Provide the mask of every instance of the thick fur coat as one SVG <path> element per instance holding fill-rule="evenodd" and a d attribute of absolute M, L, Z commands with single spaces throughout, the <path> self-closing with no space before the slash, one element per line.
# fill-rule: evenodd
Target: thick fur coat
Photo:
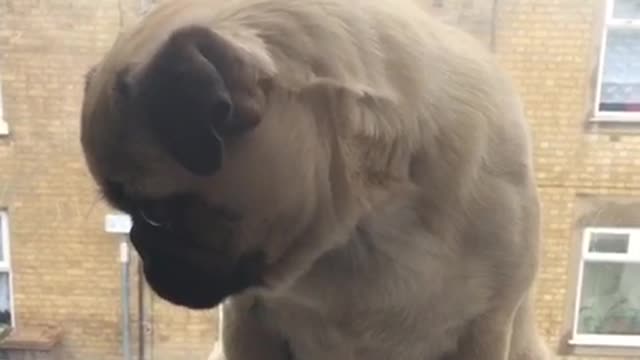
<path fill-rule="evenodd" d="M 197 0 L 164 2 L 121 35 L 106 56 L 89 72 L 82 112 L 82 144 L 89 169 L 109 203 L 133 216 L 132 242 L 143 259 L 146 280 L 161 297 L 189 308 L 211 308 L 223 304 L 222 345 L 210 358 L 233 360 L 547 360 L 547 354 L 535 329 L 532 293 L 539 257 L 539 201 L 535 183 L 529 130 L 518 95 L 493 56 L 467 34 L 432 19 L 418 4 L 408 0 Z"/>

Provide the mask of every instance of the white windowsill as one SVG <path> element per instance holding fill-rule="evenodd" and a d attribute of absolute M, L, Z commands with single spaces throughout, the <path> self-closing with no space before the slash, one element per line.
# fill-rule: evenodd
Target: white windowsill
<path fill-rule="evenodd" d="M 632 116 L 618 116 L 602 115 L 598 115 L 591 118 L 590 121 L 592 123 L 617 123 L 636 124 L 640 124 L 640 115 Z"/>
<path fill-rule="evenodd" d="M 591 116 L 590 122 L 595 123 L 624 123 L 633 124 L 640 123 L 640 112 L 608 112 L 605 111 L 601 112 L 597 112 Z"/>
<path fill-rule="evenodd" d="M 580 336 L 580 337 L 569 340 L 570 345 L 584 346 L 599 347 L 627 347 L 640 348 L 640 336 L 594 336 Z"/>
<path fill-rule="evenodd" d="M 9 126 L 7 122 L 0 120 L 0 136 L 4 136 L 9 134 Z"/>

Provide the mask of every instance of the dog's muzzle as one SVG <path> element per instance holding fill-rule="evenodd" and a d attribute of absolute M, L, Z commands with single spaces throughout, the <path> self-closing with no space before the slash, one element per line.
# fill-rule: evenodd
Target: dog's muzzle
<path fill-rule="evenodd" d="M 215 307 L 227 297 L 253 286 L 259 286 L 264 260 L 261 253 L 252 253 L 234 257 L 229 252 L 226 246 L 207 246 L 219 241 L 229 241 L 229 239 L 216 239 L 213 233 L 210 239 L 203 239 L 179 222 L 153 218 L 143 212 L 133 215 L 133 226 L 131 232 L 131 242 L 142 259 L 145 278 L 153 290 L 164 299 L 175 304 L 195 309 L 205 309 Z M 220 229 L 220 236 L 229 236 L 228 229 Z"/>

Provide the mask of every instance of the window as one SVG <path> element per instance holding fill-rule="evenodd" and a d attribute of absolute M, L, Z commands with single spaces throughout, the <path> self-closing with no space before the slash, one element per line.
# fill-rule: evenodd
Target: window
<path fill-rule="evenodd" d="M 10 263 L 8 216 L 6 211 L 0 211 L 0 326 L 13 326 L 13 317 L 12 288 L 12 283 Z"/>
<path fill-rule="evenodd" d="M 603 33 L 598 76 L 598 84 L 596 92 L 596 109 L 595 116 L 597 120 L 640 121 L 640 0 L 607 0 L 605 25 Z"/>
<path fill-rule="evenodd" d="M 571 344 L 582 345 L 632 347 L 640 347 L 640 280 L 640 228 L 587 228 L 584 232 L 577 288 L 577 295 Z"/>

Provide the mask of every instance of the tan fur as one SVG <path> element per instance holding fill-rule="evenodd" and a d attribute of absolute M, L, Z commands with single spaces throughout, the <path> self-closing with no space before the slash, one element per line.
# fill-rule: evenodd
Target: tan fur
<path fill-rule="evenodd" d="M 265 287 L 250 289 L 229 298 L 223 307 L 223 352 L 211 358 L 233 360 L 287 360 L 287 345 L 296 360 L 546 360 L 547 354 L 535 330 L 531 290 L 538 266 L 539 208 L 532 167 L 529 132 L 518 96 L 491 54 L 464 33 L 435 21 L 410 0 L 205 0 L 166 2 L 121 37 L 101 63 L 87 92 L 83 112 L 83 143 L 88 164 L 98 182 L 108 178 L 122 180 L 131 191 L 157 197 L 188 190 L 212 204 L 230 204 L 246 217 L 232 246 L 234 255 L 257 249 L 266 251 Z M 231 50 L 246 60 L 246 72 L 252 74 L 262 119 L 259 126 L 227 154 L 222 171 L 205 179 L 192 176 L 169 158 L 136 122 L 124 124 L 112 109 L 113 75 L 128 63 L 144 64 L 172 31 L 191 24 L 203 24 L 233 45 Z M 135 142 L 121 136 L 122 132 L 135 134 Z"/>

